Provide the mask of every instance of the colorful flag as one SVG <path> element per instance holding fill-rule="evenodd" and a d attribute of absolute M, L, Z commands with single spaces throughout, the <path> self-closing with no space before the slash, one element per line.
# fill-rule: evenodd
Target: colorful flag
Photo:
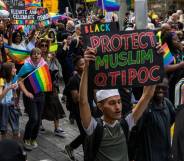
<path fill-rule="evenodd" d="M 8 10 L 6 4 L 4 2 L 0 0 L 0 10 Z"/>
<path fill-rule="evenodd" d="M 35 94 L 39 93 L 40 92 L 48 92 L 52 91 L 52 83 L 50 74 L 49 69 L 47 64 L 46 64 L 42 66 L 33 71 L 27 78 L 28 78 L 30 82 Z"/>
<path fill-rule="evenodd" d="M 41 7 L 41 0 L 25 0 L 25 8 L 26 10 L 33 9 L 40 7 Z"/>
<path fill-rule="evenodd" d="M 7 45 L 5 47 L 9 49 L 9 53 L 11 58 L 12 56 L 14 60 L 15 59 L 18 63 L 19 64 L 23 64 L 25 59 L 29 56 L 30 56 L 30 51 L 16 49 L 11 47 Z"/>
<path fill-rule="evenodd" d="M 97 4 L 100 8 L 104 9 L 109 12 L 115 11 L 119 11 L 120 7 L 120 4 L 114 0 L 98 0 Z"/>
<path fill-rule="evenodd" d="M 65 15 L 51 15 L 51 18 L 52 22 L 56 23 L 57 22 L 60 20 L 63 20 L 69 18 Z"/>
<path fill-rule="evenodd" d="M 162 47 L 164 51 L 163 58 L 164 62 L 164 66 L 174 63 L 175 63 L 175 58 L 170 51 L 169 47 L 168 47 L 167 43 L 166 43 L 162 45 Z"/>

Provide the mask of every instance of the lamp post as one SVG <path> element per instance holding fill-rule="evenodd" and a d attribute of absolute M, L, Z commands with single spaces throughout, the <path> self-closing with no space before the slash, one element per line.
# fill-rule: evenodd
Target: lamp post
<path fill-rule="evenodd" d="M 136 24 L 136 28 L 139 29 L 145 29 L 147 28 L 148 20 L 148 7 L 147 0 L 135 0 L 135 8 Z"/>

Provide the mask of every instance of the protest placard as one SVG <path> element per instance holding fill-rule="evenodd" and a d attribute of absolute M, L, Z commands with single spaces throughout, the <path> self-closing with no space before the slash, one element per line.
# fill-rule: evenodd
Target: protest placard
<path fill-rule="evenodd" d="M 37 8 L 37 19 L 36 17 L 37 21 L 37 27 L 43 27 L 51 25 L 50 24 L 50 17 L 48 13 L 48 9 L 46 8 L 40 7 L 42 8 Z"/>
<path fill-rule="evenodd" d="M 115 22 L 109 22 L 107 23 L 101 23 L 95 24 L 97 23 L 91 24 L 87 24 L 81 25 L 81 32 L 83 35 L 87 35 L 87 34 L 89 35 L 97 33 L 103 33 L 113 31 L 115 32 L 116 30 L 118 33 L 119 29 L 119 24 Z"/>
<path fill-rule="evenodd" d="M 11 8 L 10 11 L 10 15 L 11 19 L 15 20 L 14 21 L 14 24 L 19 25 L 34 25 L 36 22 L 36 14 L 37 14 L 36 10 L 27 10 L 23 8 L 24 9 L 17 8 L 19 7 L 13 7 L 15 8 Z"/>
<path fill-rule="evenodd" d="M 108 32 L 93 33 L 85 36 L 85 40 L 86 46 L 92 47 L 97 49 L 97 54 L 96 59 L 94 63 L 90 65 L 89 72 L 89 79 L 90 85 L 97 89 L 104 88 L 110 89 L 111 88 L 117 88 L 121 86 L 138 86 L 149 85 L 158 83 L 162 79 L 164 71 L 163 70 L 163 59 L 162 55 L 158 54 L 156 50 L 156 40 L 154 32 L 149 30 L 125 31 L 119 31 L 119 32 L 107 29 L 110 31 Z"/>

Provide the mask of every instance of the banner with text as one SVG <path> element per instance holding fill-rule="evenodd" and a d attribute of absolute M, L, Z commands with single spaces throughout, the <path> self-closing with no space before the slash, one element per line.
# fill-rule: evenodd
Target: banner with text
<path fill-rule="evenodd" d="M 51 25 L 50 24 L 50 17 L 48 13 L 48 9 L 46 8 L 40 7 L 42 8 L 37 8 L 37 27 L 43 27 Z"/>
<path fill-rule="evenodd" d="M 117 88 L 121 86 L 141 86 L 155 84 L 161 81 L 164 73 L 163 66 L 163 59 L 162 55 L 158 54 L 156 50 L 156 40 L 154 32 L 149 30 L 122 31 L 113 31 L 108 25 L 104 27 L 104 32 L 94 32 L 83 37 L 86 46 L 92 47 L 97 49 L 97 54 L 96 59 L 94 63 L 90 65 L 89 72 L 89 81 L 91 85 L 93 82 L 93 87 L 97 89 L 106 88 Z"/>

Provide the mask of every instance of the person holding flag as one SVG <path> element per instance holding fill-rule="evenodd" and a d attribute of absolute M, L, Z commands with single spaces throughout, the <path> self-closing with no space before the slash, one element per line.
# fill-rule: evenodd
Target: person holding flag
<path fill-rule="evenodd" d="M 45 100 L 45 96 L 44 92 L 51 91 L 52 91 L 52 84 L 49 71 L 48 66 L 44 59 L 42 58 L 41 54 L 41 50 L 38 48 L 34 48 L 31 52 L 30 57 L 26 59 L 24 64 L 17 75 L 17 79 L 21 78 L 19 81 L 20 88 L 23 92 L 23 99 L 24 105 L 28 111 L 28 115 L 29 119 L 26 125 L 25 130 L 23 141 L 24 141 L 24 145 L 25 149 L 30 150 L 37 147 L 38 145 L 36 141 L 37 136 L 38 136 L 42 113 L 44 105 Z"/>

